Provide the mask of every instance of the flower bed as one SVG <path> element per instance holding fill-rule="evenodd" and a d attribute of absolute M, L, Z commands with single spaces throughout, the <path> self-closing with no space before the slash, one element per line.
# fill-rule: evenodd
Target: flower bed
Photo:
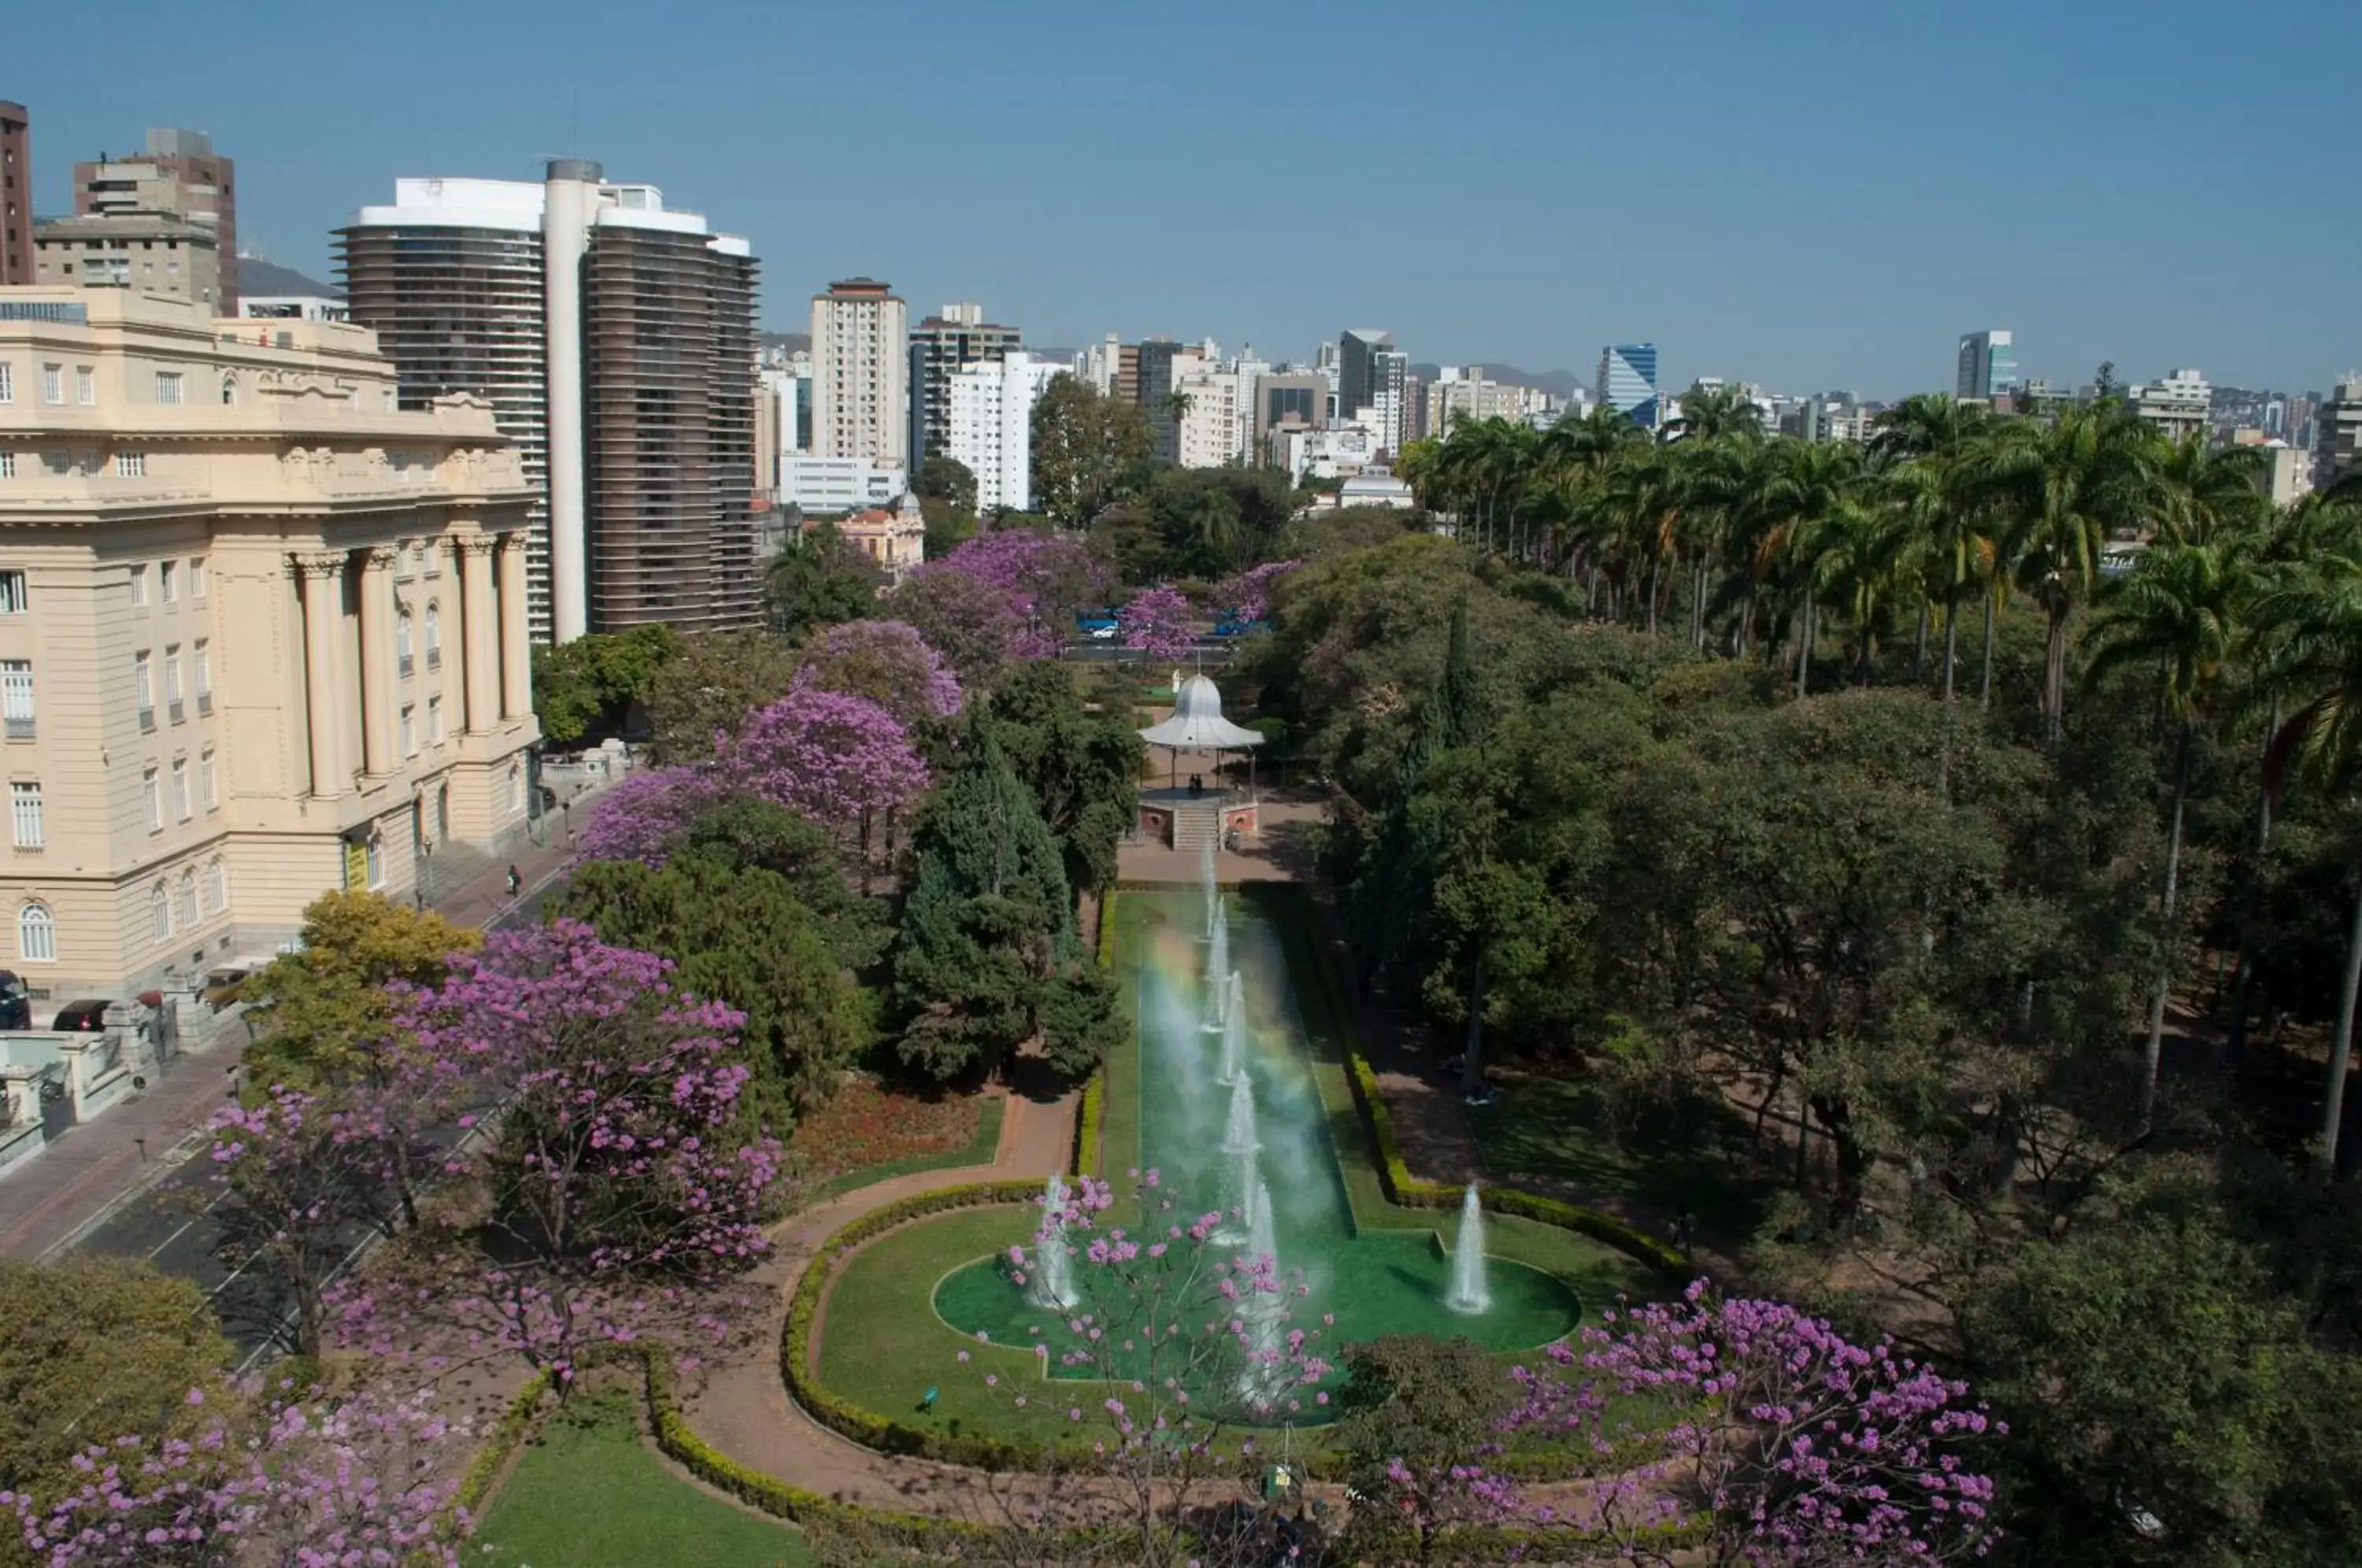
<path fill-rule="evenodd" d="M 966 1151 L 977 1143 L 987 1103 L 982 1096 L 946 1095 L 930 1099 L 895 1091 L 865 1076 L 849 1078 L 824 1107 L 800 1121 L 788 1144 L 810 1180 L 819 1185 L 871 1167 L 924 1156 Z"/>

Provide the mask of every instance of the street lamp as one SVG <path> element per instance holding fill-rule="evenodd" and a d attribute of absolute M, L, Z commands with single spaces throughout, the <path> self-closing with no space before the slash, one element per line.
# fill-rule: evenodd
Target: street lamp
<path fill-rule="evenodd" d="M 423 912 L 431 901 L 431 860 L 434 845 L 431 841 L 422 840 L 418 845 L 419 871 L 414 893 L 416 907 Z"/>

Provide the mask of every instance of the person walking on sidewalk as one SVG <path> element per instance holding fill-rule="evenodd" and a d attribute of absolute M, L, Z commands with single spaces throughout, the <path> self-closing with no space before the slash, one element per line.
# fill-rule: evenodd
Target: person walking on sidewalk
<path fill-rule="evenodd" d="M 513 864 L 507 868 L 506 882 L 508 896 L 513 900 L 518 896 L 522 886 L 522 877 L 516 866 Z"/>

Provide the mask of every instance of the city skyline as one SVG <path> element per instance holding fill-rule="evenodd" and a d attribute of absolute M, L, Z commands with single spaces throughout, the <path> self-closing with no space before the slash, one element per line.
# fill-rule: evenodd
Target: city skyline
<path fill-rule="evenodd" d="M 814 103 L 781 62 L 860 61 L 877 31 L 913 33 L 945 11 L 721 14 L 635 50 L 613 50 L 597 6 L 556 29 L 537 6 L 494 13 L 425 3 L 408 29 L 366 36 L 375 69 L 252 85 L 252 37 L 140 28 L 145 0 L 128 0 L 125 45 L 107 73 L 0 83 L 31 109 L 36 209 L 64 212 L 73 161 L 133 147 L 148 125 L 203 128 L 240 166 L 243 234 L 278 262 L 325 277 L 331 229 L 403 173 L 525 179 L 547 155 L 595 156 L 665 187 L 667 201 L 747 234 L 767 262 L 762 325 L 798 331 L 808 296 L 835 277 L 886 276 L 915 302 L 987 299 L 1038 345 L 1211 335 L 1290 359 L 1354 321 L 1384 321 L 1413 359 L 1587 372 L 1603 344 L 1657 341 L 1670 388 L 1706 374 L 1796 390 L 1845 385 L 1877 398 L 1949 385 L 1947 348 L 1981 320 L 2014 328 L 2024 376 L 2079 383 L 2104 359 L 2133 381 L 2198 364 L 2220 385 L 2323 388 L 2362 356 L 2362 302 L 2301 281 L 2312 259 L 2351 253 L 2362 219 L 2251 156 L 2257 114 L 2317 124 L 2336 101 L 2331 55 L 2282 49 L 2274 34 L 2174 25 L 2194 4 L 2147 10 L 2136 32 L 2106 15 L 2003 6 L 1959 17 L 1860 13 L 1825 19 L 1735 6 L 1577 17 L 1494 6 L 1446 30 L 1396 8 L 1337 18 L 1256 12 L 1250 52 L 1218 15 L 1179 29 L 1152 17 L 1031 4 L 960 39 L 966 81 L 1060 81 L 1040 113 L 978 116 L 958 94 L 925 92 L 923 63 L 880 66 L 883 110 L 858 117 L 794 110 L 793 157 L 755 158 L 781 135 L 783 104 Z M 1280 111 L 1326 80 L 1389 81 L 1403 109 L 1352 135 L 1303 146 L 1171 134 L 1142 122 L 1116 61 L 1154 59 L 1213 125 Z M 29 65 L 70 58 L 75 35 L 54 11 L 30 17 L 13 53 Z M 2141 152 L 2136 127 L 2170 103 L 2180 152 L 2169 171 Z M 1978 120 L 1926 113 L 1930 86 L 1974 81 Z M 927 222 L 878 207 L 879 190 L 927 191 Z M 1327 253 L 1329 266 L 1272 269 L 1272 244 Z M 313 22 L 317 46 L 360 24 L 331 17 Z M 414 113 L 422 74 L 438 81 L 436 115 Z M 1473 99 L 1480 113 L 1410 112 Z M 1603 226 L 1642 241 L 1598 244 Z"/>

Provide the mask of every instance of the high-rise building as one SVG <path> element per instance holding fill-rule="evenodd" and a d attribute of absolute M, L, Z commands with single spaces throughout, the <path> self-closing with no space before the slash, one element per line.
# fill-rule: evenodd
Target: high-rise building
<path fill-rule="evenodd" d="M 981 515 L 1000 509 L 1031 512 L 1031 424 L 1033 406 L 1053 378 L 1070 373 L 1064 366 L 1013 350 L 997 358 L 975 360 L 954 370 L 947 379 L 942 452 L 966 466 L 977 482 L 977 507 Z"/>
<path fill-rule="evenodd" d="M 909 331 L 909 453 L 913 468 L 944 449 L 951 375 L 964 366 L 984 360 L 999 360 L 1020 347 L 1019 330 L 985 322 L 981 304 L 946 304 L 940 315 L 924 318 Z"/>
<path fill-rule="evenodd" d="M 1390 348 L 1381 349 L 1370 356 L 1371 380 L 1369 407 L 1384 449 L 1390 456 L 1399 452 L 1407 438 L 1412 423 L 1409 407 L 1411 393 L 1407 354 Z M 1352 417 L 1361 418 L 1361 405 L 1356 404 Z"/>
<path fill-rule="evenodd" d="M 2204 436 L 2208 427 L 2213 389 L 2197 369 L 2175 369 L 2161 381 L 2133 386 L 2127 390 L 2126 399 L 2133 411 L 2173 440 L 2191 436 Z"/>
<path fill-rule="evenodd" d="M 822 457 L 859 458 L 879 467 L 902 468 L 912 464 L 905 407 L 908 353 L 906 306 L 887 283 L 864 277 L 836 282 L 811 300 L 811 349 L 814 375 L 813 453 Z"/>
<path fill-rule="evenodd" d="M 161 212 L 121 212 L 49 220 L 35 226 L 36 282 L 46 286 L 131 289 L 189 300 L 207 312 L 234 315 L 237 308 L 223 299 L 223 262 L 216 234 L 208 226 Z"/>
<path fill-rule="evenodd" d="M 1954 396 L 1959 400 L 1990 401 L 2017 387 L 2020 381 L 2014 349 L 2013 333 L 2007 329 L 1989 329 L 1961 336 L 1959 344 Z"/>
<path fill-rule="evenodd" d="M 2333 387 L 2330 395 L 2313 412 L 2314 488 L 2323 490 L 2357 470 L 2357 463 L 2362 463 L 2362 374 L 2348 372 Z"/>
<path fill-rule="evenodd" d="M 22 104 L 0 100 L 0 287 L 28 285 L 35 282 L 32 176 L 28 113 Z"/>
<path fill-rule="evenodd" d="M 1308 373 L 1264 374 L 1257 378 L 1253 394 L 1252 439 L 1255 452 L 1264 453 L 1271 430 L 1290 421 L 1307 429 L 1324 428 L 1328 424 L 1328 377 L 1316 371 Z"/>
<path fill-rule="evenodd" d="M 236 320 L 134 290 L 0 290 L 0 359 L 17 392 L 1 405 L 0 691 L 5 697 L 13 855 L 0 869 L 0 962 L 49 996 L 121 996 L 191 983 L 232 955 L 271 950 L 299 932 L 306 902 L 335 888 L 423 895 L 447 844 L 496 856 L 526 828 L 535 739 L 524 590 L 528 480 L 487 404 L 465 393 L 401 409 L 394 370 L 366 329 L 335 322 Z"/>
<path fill-rule="evenodd" d="M 178 128 L 149 128 L 143 154 L 131 158 L 77 162 L 74 167 L 74 212 L 83 217 L 135 214 L 167 215 L 206 228 L 214 234 L 220 271 L 221 313 L 235 314 L 238 294 L 237 262 L 237 211 L 234 160 L 217 155 L 205 133 Z"/>
<path fill-rule="evenodd" d="M 1596 381 L 1597 397 L 1601 404 L 1628 415 L 1636 424 L 1653 430 L 1661 422 L 1657 349 L 1653 342 L 1609 346 L 1602 349 Z"/>
<path fill-rule="evenodd" d="M 1175 385 L 1175 359 L 1184 353 L 1183 346 L 1175 340 L 1149 339 L 1136 345 L 1133 359 L 1134 402 L 1142 409 L 1151 431 L 1155 458 L 1165 463 L 1177 462 L 1178 431 L 1172 403 Z"/>
<path fill-rule="evenodd" d="M 1340 424 L 1358 419 L 1361 410 L 1376 406 L 1378 368 L 1376 356 L 1393 347 L 1390 334 L 1381 329 L 1359 328 L 1343 331 L 1336 343 L 1334 400 L 1330 422 Z"/>
<path fill-rule="evenodd" d="M 1175 391 L 1187 401 L 1175 422 L 1175 462 L 1182 468 L 1219 468 L 1244 460 L 1249 423 L 1239 398 L 1240 379 L 1236 373 L 1198 359 L 1176 376 Z"/>
<path fill-rule="evenodd" d="M 1440 437 L 1448 436 L 1452 424 L 1462 421 L 1483 421 L 1496 418 L 1520 419 L 1525 416 L 1524 389 L 1486 379 L 1482 366 L 1440 366 L 1437 378 L 1424 387 L 1423 435 Z"/>
<path fill-rule="evenodd" d="M 392 206 L 364 207 L 338 235 L 338 261 L 354 322 L 373 327 L 399 371 L 404 404 L 420 407 L 447 392 L 464 390 L 490 401 L 540 491 L 531 545 L 530 601 L 535 638 L 553 641 L 657 621 L 694 630 L 744 627 L 759 613 L 753 558 L 755 262 L 745 239 L 709 232 L 701 215 L 666 209 L 656 186 L 610 183 L 595 161 L 554 160 L 542 183 L 457 179 L 400 179 Z"/>

